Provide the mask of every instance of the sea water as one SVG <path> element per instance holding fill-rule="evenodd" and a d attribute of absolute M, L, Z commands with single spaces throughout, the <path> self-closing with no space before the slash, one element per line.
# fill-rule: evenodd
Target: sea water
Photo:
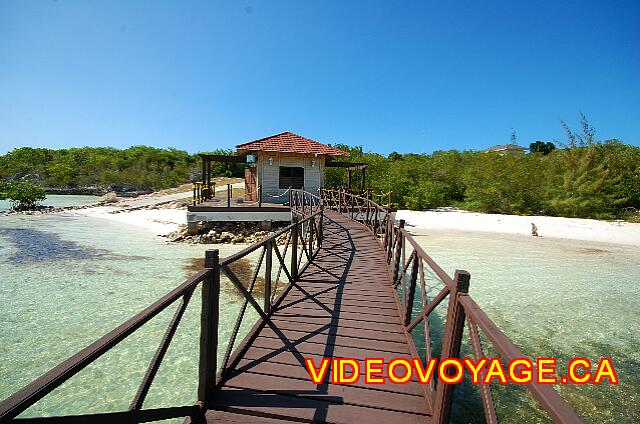
<path fill-rule="evenodd" d="M 589 423 L 637 423 L 640 418 L 640 249 L 623 245 L 484 233 L 415 230 L 417 242 L 452 276 L 457 268 L 471 273 L 470 294 L 503 331 L 527 357 L 557 357 L 560 375 L 566 375 L 566 365 L 572 357 L 587 357 L 595 364 L 602 357 L 611 358 L 619 379 L 619 385 L 610 385 L 607 379 L 602 385 L 556 385 L 563 398 Z M 499 417 L 505 422 L 546 422 L 544 415 L 521 386 L 494 386 Z M 457 402 L 457 416 L 461 422 L 482 422 L 476 387 L 459 391 L 464 402 Z M 497 355 L 494 349 L 485 349 L 486 356 Z M 489 346 L 488 340 L 484 339 L 484 347 Z"/>
<path fill-rule="evenodd" d="M 78 206 L 96 204 L 101 198 L 97 196 L 87 195 L 47 195 L 44 201 L 41 202 L 42 205 L 56 207 L 61 207 Z M 0 200 L 0 212 L 7 211 L 11 208 L 11 204 L 9 200 Z"/>
<path fill-rule="evenodd" d="M 202 259 L 206 249 L 218 248 L 223 258 L 245 246 L 209 245 L 191 245 L 170 243 L 145 229 L 114 221 L 68 213 L 32 216 L 13 215 L 0 218 L 0 399 L 8 396 L 133 316 L 178 285 L 202 267 L 202 262 L 194 263 L 194 259 Z M 131 402 L 165 330 L 177 307 L 177 302 L 24 413 L 24 416 L 44 416 L 125 410 Z M 199 340 L 200 290 L 196 290 L 147 398 L 144 408 L 193 404 L 196 398 Z M 243 300 L 223 278 L 220 333 L 221 351 L 225 348 Z M 243 322 L 239 340 L 255 321 L 256 315 L 250 311 Z"/>
<path fill-rule="evenodd" d="M 516 237 L 491 234 L 429 231 L 416 239 L 451 275 L 456 268 L 468 270 L 472 274 L 470 293 L 489 315 L 527 356 L 558 356 L 561 363 L 572 356 L 611 357 L 620 378 L 620 385 L 559 386 L 562 395 L 588 422 L 631 423 L 640 418 L 640 354 L 640 289 L 639 284 L 640 250 L 630 247 L 539 238 Z M 130 318 L 195 272 L 193 258 L 202 258 L 207 248 L 218 247 L 223 258 L 245 246 L 170 244 L 148 230 L 104 219 L 68 213 L 45 215 L 0 217 L 0 398 L 4 398 Z M 173 305 L 26 412 L 24 416 L 71 414 L 125 410 L 130 403 L 177 305 Z M 200 294 L 197 289 L 146 400 L 145 408 L 193 404 L 196 397 L 199 332 Z M 496 405 L 503 422 L 545 422 L 542 414 L 520 386 L 496 387 Z M 456 391 L 456 422 L 482 422 L 477 392 L 464 388 Z M 220 334 L 223 349 L 243 299 L 231 290 L 223 289 Z M 245 333 L 257 316 L 249 313 L 242 326 Z"/>

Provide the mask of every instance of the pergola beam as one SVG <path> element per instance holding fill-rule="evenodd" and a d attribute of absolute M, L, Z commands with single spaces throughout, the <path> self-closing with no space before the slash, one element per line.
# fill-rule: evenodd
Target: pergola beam
<path fill-rule="evenodd" d="M 208 154 L 199 154 L 200 157 L 207 161 L 211 162 L 216 161 L 214 162 L 237 163 L 246 163 L 246 155 L 230 155 Z"/>
<path fill-rule="evenodd" d="M 327 161 L 325 165 L 325 167 L 345 168 L 350 171 L 367 169 L 368 165 L 364 163 L 339 162 Z"/>

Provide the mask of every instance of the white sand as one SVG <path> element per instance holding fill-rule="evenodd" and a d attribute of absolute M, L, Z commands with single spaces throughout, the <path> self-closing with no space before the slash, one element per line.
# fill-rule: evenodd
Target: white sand
<path fill-rule="evenodd" d="M 539 216 L 523 216 L 492 214 L 487 214 L 455 210 L 449 211 L 419 211 L 399 210 L 396 215 L 396 219 L 405 219 L 407 227 L 412 231 L 419 233 L 421 229 L 454 230 L 476 232 L 493 232 L 498 233 L 531 236 L 531 222 L 536 224 L 539 236 L 547 238 L 557 238 L 588 241 L 629 245 L 640 247 L 640 224 L 615 221 L 613 222 L 585 219 Z"/>
<path fill-rule="evenodd" d="M 531 237 L 531 222 L 536 224 L 539 236 L 547 238 L 557 238 L 628 245 L 640 248 L 640 224 L 617 221 L 610 222 L 597 220 L 540 216 L 525 216 L 489 214 L 453 210 L 449 211 L 417 211 L 401 210 L 396 213 L 396 219 L 405 219 L 407 228 L 419 234 L 423 230 L 452 230 L 474 232 L 488 232 L 526 236 Z M 182 225 L 186 225 L 186 209 L 144 209 L 115 213 L 109 213 L 119 208 L 106 206 L 79 210 L 72 212 L 77 214 L 107 219 L 145 228 L 157 235 L 165 235 L 176 230 Z"/>
<path fill-rule="evenodd" d="M 124 223 L 130 225 L 145 228 L 157 235 L 165 235 L 177 230 L 183 225 L 187 224 L 186 217 L 187 209 L 173 209 L 169 208 L 151 209 L 125 210 L 119 213 L 110 213 L 125 208 L 152 206 L 163 203 L 191 197 L 192 191 L 158 196 L 154 194 L 142 196 L 135 198 L 127 198 L 121 199 L 118 203 L 111 206 L 102 206 L 91 208 L 75 210 L 71 212 L 78 215 L 96 217 Z M 244 188 L 244 182 L 241 182 L 232 184 L 233 188 Z M 216 192 L 221 192 L 226 191 L 226 186 L 216 188 Z"/>
<path fill-rule="evenodd" d="M 176 230 L 182 225 L 186 225 L 186 209 L 145 209 L 129 211 L 117 213 L 108 213 L 117 210 L 117 208 L 105 206 L 74 211 L 75 214 L 111 220 L 148 229 L 156 235 L 165 235 Z"/>

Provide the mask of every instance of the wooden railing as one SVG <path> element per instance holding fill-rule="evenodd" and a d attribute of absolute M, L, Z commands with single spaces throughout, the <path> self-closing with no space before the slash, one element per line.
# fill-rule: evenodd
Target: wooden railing
<path fill-rule="evenodd" d="M 38 422 L 93 422 L 147 422 L 188 416 L 195 422 L 201 421 L 205 409 L 211 404 L 216 388 L 225 377 L 226 373 L 254 336 L 257 328 L 265 322 L 298 277 L 314 258 L 322 244 L 322 209 L 299 221 L 294 217 L 292 224 L 233 255 L 221 260 L 217 249 L 206 251 L 204 270 L 189 278 L 179 286 L 127 321 L 0 403 L 0 423 L 11 422 L 30 422 L 29 418 L 18 419 L 17 416 L 113 348 L 171 305 L 179 301 L 179 306 L 169 324 L 138 389 L 127 410 L 117 412 L 36 418 Z M 197 404 L 153 409 L 143 409 L 145 399 L 195 290 L 202 283 L 202 300 L 198 396 Z M 224 354 L 218 341 L 221 276 L 226 276 L 244 299 Z M 251 280 L 243 282 L 232 270 L 233 264 L 255 252 L 261 252 Z M 249 304 L 260 315 L 258 320 L 233 355 L 233 347 Z M 265 284 L 263 299 L 258 299 L 254 292 L 257 279 L 261 274 Z M 220 355 L 223 360 L 218 367 Z"/>
<path fill-rule="evenodd" d="M 212 198 L 215 197 L 216 187 L 215 183 L 208 185 L 202 182 L 193 182 L 193 195 L 192 202 L 194 206 Z"/>
<path fill-rule="evenodd" d="M 308 216 L 319 212 L 323 209 L 321 196 L 310 193 L 300 189 L 289 189 L 289 204 L 292 211 L 303 216 Z"/>
<path fill-rule="evenodd" d="M 484 356 L 480 331 L 505 361 L 525 357 L 522 353 L 486 314 L 468 294 L 470 275 L 467 271 L 457 270 L 452 278 L 424 251 L 404 227 L 404 220 L 396 220 L 389 210 L 366 198 L 335 190 L 322 190 L 322 203 L 324 207 L 339 212 L 363 224 L 380 242 L 384 248 L 395 289 L 394 294 L 401 313 L 403 324 L 413 355 L 419 355 L 414 332 L 421 325 L 423 330 L 422 345 L 425 351 L 424 360 L 432 358 L 432 339 L 429 318 L 439 304 L 448 298 L 448 304 L 444 331 L 441 343 L 440 359 L 459 357 L 463 339 L 465 320 L 468 327 L 469 340 L 475 360 Z M 550 385 L 530 383 L 525 385 L 555 423 L 583 423 L 574 411 Z M 449 423 L 455 385 L 438 384 L 432 380 L 426 394 L 426 398 L 432 409 L 435 423 Z M 490 384 L 479 386 L 485 418 L 488 423 L 498 423 Z M 428 278 L 441 281 L 442 287 L 436 295 L 428 300 L 426 283 Z"/>
<path fill-rule="evenodd" d="M 195 206 L 203 203 L 216 197 L 216 185 L 214 182 L 209 186 L 201 182 L 194 182 L 193 186 L 192 205 Z M 263 191 L 261 186 L 257 186 L 254 192 L 245 191 L 244 194 L 245 198 L 254 196 L 257 198 L 249 203 L 245 201 L 242 205 L 257 205 L 262 208 L 263 200 Z M 234 195 L 233 184 L 226 184 L 226 192 L 224 195 L 226 199 L 226 206 L 231 207 L 232 199 Z M 276 197 L 267 195 L 265 197 Z"/>

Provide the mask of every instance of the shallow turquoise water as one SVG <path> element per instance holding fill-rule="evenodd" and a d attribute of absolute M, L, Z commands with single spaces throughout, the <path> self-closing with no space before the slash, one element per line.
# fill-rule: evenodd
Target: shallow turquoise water
<path fill-rule="evenodd" d="M 471 274 L 470 294 L 521 350 L 529 357 L 558 357 L 558 364 L 566 364 L 571 357 L 584 356 L 595 362 L 603 357 L 611 357 L 621 382 L 617 385 L 576 385 L 557 386 L 563 396 L 589 423 L 637 423 L 640 419 L 640 249 L 620 245 L 494 234 L 430 231 L 425 235 L 417 237 L 418 242 L 451 276 L 456 269 L 467 269 Z M 533 401 L 513 407 L 522 399 L 528 399 L 521 387 L 498 387 L 498 410 L 508 422 L 545 422 L 533 407 Z M 468 414 L 465 422 L 474 422 Z"/>
<path fill-rule="evenodd" d="M 471 294 L 527 356 L 591 357 L 611 357 L 620 377 L 620 386 L 561 386 L 565 398 L 590 422 L 627 423 L 638 422 L 640 398 L 640 296 L 639 276 L 640 249 L 609 245 L 494 235 L 432 232 L 417 239 L 449 273 L 460 267 L 472 272 Z M 122 223 L 70 214 L 0 217 L 0 399 L 10 394 L 114 328 L 179 284 L 192 272 L 187 266 L 192 258 L 201 258 L 209 245 L 168 244 L 145 229 L 127 226 Z M 128 406 L 175 308 L 173 306 L 28 411 L 25 415 L 48 415 L 122 410 Z M 144 406 L 149 407 L 191 404 L 196 398 L 200 297 L 196 292 Z M 497 407 L 505 422 L 545 422 L 519 387 L 498 388 Z M 237 294 L 223 289 L 221 340 L 227 340 L 241 302 Z M 479 422 L 477 398 L 471 390 L 458 390 L 466 406 L 455 411 L 461 422 Z M 243 246 L 219 246 L 224 257 Z M 242 327 L 247 330 L 255 316 L 250 314 Z"/>
<path fill-rule="evenodd" d="M 193 258 L 202 258 L 207 245 L 169 244 L 146 230 L 102 219 L 61 214 L 0 217 L 0 378 L 0 398 L 6 397 L 117 326 L 175 287 L 194 271 L 187 268 Z M 54 415 L 62 413 L 81 413 L 123 410 L 132 399 L 170 318 L 177 305 L 171 307 L 26 412 L 25 415 Z M 197 368 L 199 334 L 200 292 L 196 291 L 148 397 L 144 407 L 192 404 L 196 398 Z M 221 338 L 226 341 L 240 305 L 238 296 L 226 285 L 223 289 Z M 218 246 L 222 258 L 238 250 L 243 246 Z M 249 313 L 244 329 L 250 325 L 255 316 Z"/>
<path fill-rule="evenodd" d="M 40 203 L 45 206 L 62 207 L 77 206 L 95 204 L 100 200 L 100 196 L 78 195 L 47 195 L 46 199 Z M 10 210 L 10 200 L 0 200 L 0 212 Z"/>

